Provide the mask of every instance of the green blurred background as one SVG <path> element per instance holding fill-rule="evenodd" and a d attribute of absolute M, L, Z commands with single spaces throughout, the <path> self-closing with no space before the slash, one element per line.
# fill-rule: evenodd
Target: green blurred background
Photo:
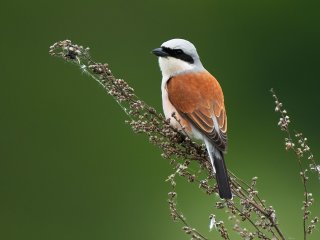
<path fill-rule="evenodd" d="M 294 155 L 284 151 L 283 134 L 277 128 L 278 115 L 274 112 L 274 103 L 268 90 L 273 86 L 283 101 L 298 130 L 302 130 L 310 140 L 310 144 L 316 156 L 319 149 L 319 85 L 320 28 L 319 1 L 219 1 L 215 0 L 197 1 L 123 1 L 97 1 L 58 1 L 2 1 L 0 11 L 1 42 L 0 119 L 0 239 L 12 240 L 25 239 L 39 240 L 126 239 L 188 239 L 180 229 L 181 223 L 172 223 L 166 201 L 170 187 L 164 180 L 172 171 L 167 161 L 162 159 L 157 148 L 150 145 L 145 137 L 136 135 L 124 123 L 126 116 L 112 99 L 99 85 L 72 65 L 48 55 L 48 47 L 57 40 L 70 39 L 79 44 L 92 47 L 91 54 L 95 59 L 109 63 L 115 75 L 125 79 L 134 87 L 141 98 L 161 112 L 160 75 L 157 60 L 149 51 L 167 40 L 176 37 L 188 39 L 195 44 L 206 68 L 218 78 L 224 90 L 229 122 L 229 151 L 227 157 L 228 167 L 240 177 L 247 180 L 258 175 L 258 188 L 269 205 L 273 205 L 277 212 L 281 226 L 287 237 L 291 239 L 302 239 L 302 188 Z M 214 209 L 215 196 L 209 197 L 201 192 L 197 186 L 178 181 L 179 206 L 185 213 L 189 222 L 212 239 L 217 239 L 218 232 L 208 232 L 209 214 L 214 213 L 226 222 L 225 213 Z M 319 205 L 319 179 L 312 182 L 312 190 Z M 320 233 L 317 229 L 312 239 L 319 239 Z M 312 212 L 319 213 L 320 206 Z"/>

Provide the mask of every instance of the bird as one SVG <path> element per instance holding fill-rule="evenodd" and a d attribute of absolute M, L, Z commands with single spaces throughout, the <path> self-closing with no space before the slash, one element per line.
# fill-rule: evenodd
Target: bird
<path fill-rule="evenodd" d="M 232 199 L 232 194 L 227 170 L 224 158 L 227 148 L 227 117 L 224 102 L 224 95 L 221 87 L 219 83 L 203 66 L 201 62 L 195 46 L 190 42 L 183 39 L 175 38 L 165 42 L 158 48 L 153 49 L 152 53 L 158 57 L 159 64 L 162 75 L 161 89 L 163 110 L 166 119 L 170 119 L 170 124 L 174 127 L 184 131 L 190 137 L 201 141 L 205 144 L 209 157 L 213 172 L 217 181 L 219 195 L 221 199 Z"/>

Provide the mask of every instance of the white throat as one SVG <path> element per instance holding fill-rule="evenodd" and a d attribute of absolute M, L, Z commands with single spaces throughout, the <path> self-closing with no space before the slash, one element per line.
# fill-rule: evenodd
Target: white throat
<path fill-rule="evenodd" d="M 165 89 L 166 83 L 171 77 L 187 72 L 194 72 L 198 71 L 205 70 L 201 63 L 199 59 L 198 59 L 192 64 L 176 58 L 170 57 L 162 58 L 164 57 L 159 57 L 159 64 L 162 74 L 162 91 L 166 90 Z"/>
<path fill-rule="evenodd" d="M 163 79 L 168 79 L 171 77 L 187 71 L 189 71 L 195 68 L 195 65 L 181 60 L 176 58 L 170 57 L 165 57 L 167 58 L 160 57 L 159 59 L 159 63 L 162 74 Z"/>

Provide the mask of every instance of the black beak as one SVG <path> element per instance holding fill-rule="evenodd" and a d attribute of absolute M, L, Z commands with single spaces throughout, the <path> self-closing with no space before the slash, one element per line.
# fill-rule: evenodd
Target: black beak
<path fill-rule="evenodd" d="M 152 52 L 154 54 L 159 57 L 166 57 L 170 55 L 161 48 L 155 48 L 157 49 L 153 49 Z"/>

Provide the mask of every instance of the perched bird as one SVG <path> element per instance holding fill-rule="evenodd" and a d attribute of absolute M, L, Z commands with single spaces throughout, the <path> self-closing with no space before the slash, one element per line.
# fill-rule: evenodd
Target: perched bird
<path fill-rule="evenodd" d="M 183 126 L 187 134 L 196 139 L 200 139 L 205 143 L 213 170 L 215 174 L 220 197 L 224 199 L 231 199 L 232 195 L 229 182 L 227 170 L 224 159 L 224 154 L 227 147 L 227 118 L 224 103 L 224 96 L 220 85 L 216 79 L 203 67 L 195 47 L 191 42 L 181 39 L 173 39 L 163 43 L 160 48 L 152 49 L 152 53 L 159 57 L 159 63 L 162 74 L 162 85 L 161 83 L 163 109 L 166 118 L 172 118 L 173 112 L 180 123 L 178 123 L 175 119 L 171 119 L 170 124 L 177 128 Z"/>

